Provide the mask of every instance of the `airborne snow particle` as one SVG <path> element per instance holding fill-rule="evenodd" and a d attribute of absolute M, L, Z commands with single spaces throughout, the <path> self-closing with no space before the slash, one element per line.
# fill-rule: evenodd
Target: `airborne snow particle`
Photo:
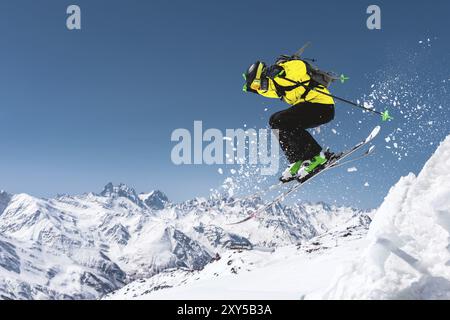
<path fill-rule="evenodd" d="M 223 170 L 224 169 L 220 168 L 218 169 L 218 173 L 222 175 L 223 174 Z"/>
<path fill-rule="evenodd" d="M 350 167 L 352 168 L 348 168 L 347 171 L 348 172 L 356 172 L 357 170 L 357 168 L 355 167 Z"/>
<path fill-rule="evenodd" d="M 373 103 L 371 102 L 365 102 L 364 101 L 363 106 L 369 109 L 373 109 L 374 107 Z"/>
<path fill-rule="evenodd" d="M 337 131 L 334 129 L 332 129 L 332 132 L 335 134 L 337 134 Z"/>
<path fill-rule="evenodd" d="M 367 182 L 365 182 L 364 186 L 367 187 L 369 187 L 369 183 Z"/>

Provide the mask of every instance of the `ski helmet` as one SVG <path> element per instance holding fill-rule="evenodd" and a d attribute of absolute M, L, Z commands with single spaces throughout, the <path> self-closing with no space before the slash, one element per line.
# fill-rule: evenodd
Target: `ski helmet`
<path fill-rule="evenodd" d="M 265 68 L 265 63 L 263 62 L 257 61 L 248 67 L 247 71 L 243 74 L 243 76 L 246 81 L 246 82 L 243 89 L 245 91 L 250 91 L 255 92 L 260 86 L 260 82 L 262 73 Z"/>

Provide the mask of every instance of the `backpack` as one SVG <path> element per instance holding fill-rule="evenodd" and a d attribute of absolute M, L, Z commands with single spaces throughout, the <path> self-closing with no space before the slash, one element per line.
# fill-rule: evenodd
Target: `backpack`
<path fill-rule="evenodd" d="M 285 54 L 279 56 L 276 61 L 276 65 L 289 61 L 295 60 L 299 60 L 305 63 L 307 69 L 307 73 L 310 77 L 312 81 L 311 82 L 310 87 L 316 87 L 320 85 L 327 88 L 331 85 L 331 83 L 341 78 L 335 74 L 336 73 L 321 70 L 316 66 L 311 63 L 316 61 L 314 59 L 302 58 L 301 56 L 303 52 L 310 44 L 310 42 L 308 42 L 293 55 L 283 55 Z"/>

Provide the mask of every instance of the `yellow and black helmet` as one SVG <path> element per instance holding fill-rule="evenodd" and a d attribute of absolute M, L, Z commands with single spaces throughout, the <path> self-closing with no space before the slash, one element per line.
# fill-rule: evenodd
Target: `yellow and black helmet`
<path fill-rule="evenodd" d="M 243 76 L 246 82 L 244 85 L 243 90 L 244 91 L 256 92 L 261 86 L 261 77 L 266 65 L 265 64 L 264 62 L 257 61 L 248 67 L 247 71 L 243 74 Z"/>

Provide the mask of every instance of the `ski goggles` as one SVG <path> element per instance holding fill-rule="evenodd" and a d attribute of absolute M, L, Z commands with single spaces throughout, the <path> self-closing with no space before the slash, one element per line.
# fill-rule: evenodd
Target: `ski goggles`
<path fill-rule="evenodd" d="M 243 76 L 246 81 L 245 85 L 244 83 L 243 91 L 250 91 L 249 89 L 256 91 L 260 89 L 261 89 L 261 77 L 264 69 L 264 65 L 263 63 L 259 63 L 258 65 L 256 74 L 254 79 L 252 80 L 254 81 L 248 81 L 251 79 L 247 79 L 247 78 L 246 74 L 243 74 Z"/>

